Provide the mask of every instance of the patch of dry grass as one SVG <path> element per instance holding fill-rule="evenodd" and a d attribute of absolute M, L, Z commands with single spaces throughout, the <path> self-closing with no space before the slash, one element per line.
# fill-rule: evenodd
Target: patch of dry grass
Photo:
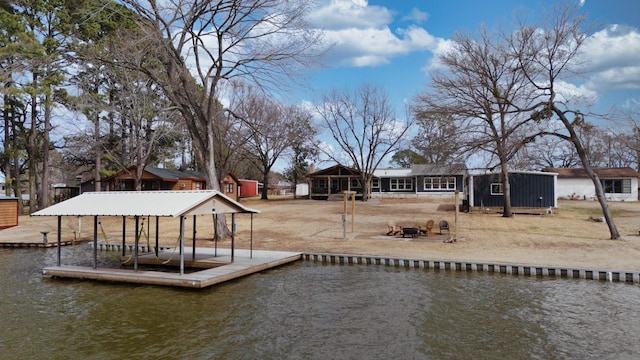
<path fill-rule="evenodd" d="M 408 258 L 490 262 L 640 271 L 640 221 L 640 203 L 610 203 L 622 240 L 610 240 L 607 224 L 588 220 L 601 216 L 599 203 L 591 201 L 560 201 L 558 213 L 543 215 L 516 215 L 509 219 L 495 213 L 459 213 L 457 227 L 451 199 L 438 201 L 421 199 L 376 199 L 355 202 L 355 213 L 351 214 L 351 203 L 347 207 L 346 235 L 343 239 L 343 224 L 341 218 L 344 208 L 344 202 L 283 199 L 262 200 L 246 199 L 242 204 L 262 211 L 252 217 L 245 214 L 236 215 L 237 231 L 235 239 L 238 248 L 316 252 L 377 255 Z M 385 236 L 387 220 L 393 220 L 404 227 L 425 225 L 428 219 L 449 221 L 457 242 L 443 243 L 450 235 L 440 235 L 436 225 L 436 236 L 409 238 L 397 236 Z M 42 239 L 38 231 L 49 230 L 54 237 L 56 225 L 55 218 L 20 217 L 20 227 L 0 231 L 0 241 Z M 84 218 L 78 233 L 78 218 L 64 218 L 63 223 L 63 239 L 80 238 L 85 240 L 93 238 L 93 218 Z M 160 222 L 160 242 L 164 245 L 175 246 L 179 231 L 179 222 L 175 219 L 162 218 Z M 196 238 L 197 246 L 213 246 L 212 217 L 197 217 Z M 121 242 L 122 218 L 101 218 L 101 222 L 109 241 Z M 134 242 L 134 219 L 126 219 L 127 242 Z M 155 218 L 140 225 L 151 234 L 151 241 L 155 243 Z M 187 246 L 191 245 L 193 233 L 192 219 L 187 219 L 185 231 Z M 227 247 L 231 243 L 229 239 L 219 242 L 218 246 Z"/>

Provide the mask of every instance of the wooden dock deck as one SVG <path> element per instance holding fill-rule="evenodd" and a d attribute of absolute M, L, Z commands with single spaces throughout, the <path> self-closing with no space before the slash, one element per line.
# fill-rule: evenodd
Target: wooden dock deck
<path fill-rule="evenodd" d="M 51 277 L 58 277 L 144 284 L 194 288 L 203 288 L 296 261 L 302 259 L 302 253 L 275 251 L 263 251 L 253 250 L 251 259 L 249 250 L 242 250 L 236 249 L 234 253 L 234 262 L 230 263 L 230 249 L 217 249 L 217 256 L 214 256 L 214 249 L 208 248 L 197 248 L 195 261 L 190 251 L 185 250 L 185 265 L 194 268 L 205 268 L 203 270 L 186 273 L 145 270 L 102 268 L 93 269 L 93 267 L 64 265 L 47 267 L 43 269 L 43 275 Z M 166 267 L 175 267 L 179 262 L 179 253 L 171 251 L 162 251 L 157 258 L 152 254 L 139 255 L 138 264 L 153 264 Z"/>

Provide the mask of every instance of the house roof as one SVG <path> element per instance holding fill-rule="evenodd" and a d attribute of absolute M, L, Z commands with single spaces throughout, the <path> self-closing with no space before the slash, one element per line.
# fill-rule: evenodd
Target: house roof
<path fill-rule="evenodd" d="M 439 175 L 443 176 L 460 175 L 465 175 L 467 172 L 467 167 L 463 164 L 415 164 L 411 166 L 411 175 L 415 176 L 422 175 Z"/>
<path fill-rule="evenodd" d="M 149 173 L 168 181 L 173 180 L 185 179 L 189 178 L 202 179 L 204 180 L 204 175 L 199 172 L 187 170 L 182 170 L 162 168 L 152 167 L 148 166 L 143 169 Z"/>
<path fill-rule="evenodd" d="M 619 178 L 640 177 L 640 173 L 636 171 L 629 167 L 621 167 L 619 168 L 593 168 L 594 172 L 601 178 Z M 587 178 L 588 176 L 586 172 L 583 168 L 545 168 L 544 171 L 547 172 L 553 172 L 558 174 L 558 178 Z"/>
<path fill-rule="evenodd" d="M 228 213 L 259 213 L 259 211 L 244 206 L 216 190 L 203 190 L 199 191 L 121 191 L 99 192 L 87 192 L 34 213 L 31 216 L 156 216 L 173 217 L 195 215 L 204 215 Z"/>
<path fill-rule="evenodd" d="M 338 164 L 324 169 L 319 170 L 308 175 L 310 177 L 327 175 L 336 176 L 359 176 L 361 173 L 361 171 L 354 168 L 351 168 Z"/>
<path fill-rule="evenodd" d="M 376 169 L 374 172 L 374 176 L 377 177 L 408 177 L 412 175 L 412 170 L 408 168 L 404 168 L 396 169 L 390 168 L 388 169 Z"/>
<path fill-rule="evenodd" d="M 203 173 L 195 171 L 161 168 L 146 166 L 144 169 L 144 171 L 165 181 L 170 182 L 176 182 L 181 179 L 192 179 L 206 181 Z M 128 171 L 134 171 L 137 166 L 131 166 L 126 170 L 122 170 L 102 180 L 107 181 L 122 174 L 127 174 Z"/>

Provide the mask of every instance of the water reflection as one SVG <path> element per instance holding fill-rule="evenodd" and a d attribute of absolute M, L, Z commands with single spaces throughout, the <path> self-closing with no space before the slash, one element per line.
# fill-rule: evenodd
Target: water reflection
<path fill-rule="evenodd" d="M 613 359 L 638 358 L 640 347 L 633 338 L 640 322 L 640 286 L 575 279 L 519 278 L 511 275 L 474 273 L 359 265 L 327 265 L 311 262 L 301 262 L 201 290 L 177 289 L 152 286 L 41 278 L 40 269 L 56 263 L 56 250 L 4 249 L 0 251 L 0 278 L 4 282 L 0 292 L 0 348 L 4 359 L 49 358 L 119 359 L 125 356 L 134 358 L 209 359 L 324 359 L 328 358 L 493 359 L 606 358 Z M 63 250 L 63 264 L 90 258 L 88 247 L 79 246 Z M 99 253 L 101 265 L 114 264 L 109 252 Z"/>

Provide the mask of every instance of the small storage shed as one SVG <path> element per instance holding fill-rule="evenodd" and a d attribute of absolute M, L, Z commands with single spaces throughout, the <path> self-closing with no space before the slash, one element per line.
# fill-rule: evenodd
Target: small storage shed
<path fill-rule="evenodd" d="M 0 229 L 12 227 L 18 225 L 18 219 L 19 209 L 18 198 L 14 197 L 10 197 L 2 195 L 0 195 Z"/>
<path fill-rule="evenodd" d="M 530 208 L 542 208 L 557 207 L 556 187 L 557 187 L 557 173 L 543 172 L 511 171 L 509 175 L 511 202 L 511 207 Z M 488 173 L 490 174 L 472 175 L 469 176 L 469 207 L 503 207 L 503 188 L 501 178 L 499 173 Z"/>
<path fill-rule="evenodd" d="M 241 198 L 248 197 L 253 197 L 258 195 L 258 188 L 259 182 L 255 180 L 240 179 L 239 178 L 238 183 L 240 187 L 240 196 Z"/>

